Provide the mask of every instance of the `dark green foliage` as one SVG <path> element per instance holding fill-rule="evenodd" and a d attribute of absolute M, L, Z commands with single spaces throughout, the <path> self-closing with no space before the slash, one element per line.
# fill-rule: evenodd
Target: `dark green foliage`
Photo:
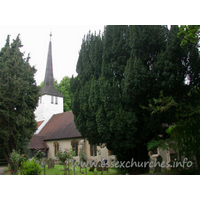
<path fill-rule="evenodd" d="M 0 128 L 0 145 L 4 150 L 7 159 L 10 163 L 9 156 L 13 149 L 15 149 L 20 153 L 26 153 L 26 148 L 33 134 L 37 127 L 36 121 L 35 120 L 34 111 L 37 105 L 39 96 L 38 94 L 39 90 L 36 84 L 34 77 L 36 70 L 35 68 L 29 65 L 29 61 L 30 57 L 23 59 L 23 53 L 20 52 L 20 48 L 22 47 L 20 39 L 18 34 L 16 39 L 10 44 L 8 35 L 5 47 L 1 49 L 0 54 Z"/>
<path fill-rule="evenodd" d="M 195 89 L 199 84 L 199 58 L 198 49 L 193 45 L 189 45 L 184 49 L 180 47 L 181 39 L 176 37 L 179 30 L 179 26 L 172 26 L 170 31 L 166 26 L 106 26 L 102 37 L 94 35 L 90 33 L 84 38 L 81 48 L 77 65 L 78 76 L 71 79 L 71 90 L 73 95 L 72 102 L 72 108 L 75 118 L 75 122 L 78 129 L 84 137 L 88 138 L 91 144 L 106 144 L 108 149 L 112 150 L 117 157 L 118 161 L 131 161 L 132 158 L 137 161 L 143 162 L 148 160 L 147 143 L 151 140 L 157 138 L 161 135 L 168 136 L 165 133 L 167 126 L 175 122 L 176 118 L 176 107 L 172 106 L 164 112 L 156 112 L 153 116 L 148 108 L 148 104 L 155 105 L 155 99 L 159 98 L 162 90 L 165 96 L 173 98 L 175 106 L 178 103 L 194 102 L 198 95 Z M 144 168 L 139 168 L 125 169 L 135 173 L 142 173 L 148 171 L 148 167 Z M 191 83 L 186 85 L 186 78 Z M 98 62 L 91 62 L 94 60 L 98 60 Z"/>

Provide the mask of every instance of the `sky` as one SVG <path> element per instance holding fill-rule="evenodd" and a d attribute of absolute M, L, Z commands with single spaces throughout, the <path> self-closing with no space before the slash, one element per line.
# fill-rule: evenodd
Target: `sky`
<path fill-rule="evenodd" d="M 76 76 L 76 66 L 83 38 L 91 29 L 91 33 L 95 31 L 98 33 L 100 29 L 102 33 L 104 29 L 104 25 L 41 25 L 32 25 L 34 26 L 22 25 L 19 26 L 13 25 L 10 26 L 4 25 L 0 27 L 0 48 L 4 47 L 7 35 L 10 35 L 10 42 L 17 37 L 18 34 L 20 34 L 20 38 L 23 46 L 21 50 L 26 58 L 29 53 L 31 58 L 29 62 L 31 66 L 35 66 L 37 70 L 35 77 L 36 81 L 38 85 L 44 80 L 48 50 L 50 38 L 50 31 L 52 34 L 51 40 L 52 42 L 52 51 L 53 69 L 54 77 L 59 83 L 64 76 L 72 77 L 72 75 Z"/>
<path fill-rule="evenodd" d="M 173 4 L 173 6 L 167 4 L 158 9 L 158 7 L 152 6 L 156 1 L 145 1 L 145 7 L 143 1 L 132 4 L 127 0 L 124 0 L 122 5 L 119 1 L 102 1 L 95 4 L 93 0 L 78 1 L 76 0 L 72 1 L 56 0 L 58 1 L 46 0 L 29 0 L 28 5 L 26 0 L 8 0 L 1 2 L 0 13 L 0 49 L 4 46 L 8 34 L 11 35 L 11 42 L 19 33 L 23 45 L 22 52 L 25 52 L 25 58 L 30 52 L 30 64 L 35 66 L 37 70 L 35 77 L 37 84 L 39 84 L 44 80 L 48 48 L 50 38 L 49 35 L 52 31 L 52 47 L 53 63 L 54 77 L 59 83 L 64 76 L 76 76 L 76 66 L 78 57 L 78 53 L 81 47 L 82 39 L 90 30 L 92 32 L 101 30 L 103 32 L 105 25 L 110 24 L 118 25 L 123 24 L 190 24 L 187 15 L 178 15 L 178 21 L 176 20 L 180 5 Z M 193 18 L 198 21 L 199 18 Z M 195 20 L 194 23 L 198 24 Z"/>

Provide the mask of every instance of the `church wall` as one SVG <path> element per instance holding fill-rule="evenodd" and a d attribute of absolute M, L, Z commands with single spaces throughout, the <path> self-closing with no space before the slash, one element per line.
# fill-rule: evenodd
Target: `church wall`
<path fill-rule="evenodd" d="M 63 151 L 67 147 L 68 149 L 72 148 L 71 142 L 74 140 L 75 140 L 80 143 L 81 139 L 82 138 L 78 138 L 74 139 L 68 139 L 60 140 L 46 141 L 46 142 L 49 147 L 48 158 L 50 158 L 57 159 L 54 154 L 54 143 L 57 142 L 59 143 L 59 150 Z M 78 160 L 78 156 L 75 156 L 74 158 L 77 162 Z M 80 150 L 80 146 L 78 146 L 78 153 Z"/>
<path fill-rule="evenodd" d="M 110 162 L 114 160 L 115 160 L 115 156 L 113 155 L 109 155 L 108 152 L 108 148 L 107 150 L 106 146 L 101 148 L 100 146 L 97 146 L 97 156 L 91 156 L 90 149 L 90 145 L 88 140 L 86 139 L 84 139 L 84 148 L 85 154 L 86 154 L 88 159 L 91 159 L 95 161 L 96 162 L 104 160 L 102 159 L 107 159 L 109 163 Z"/>
<path fill-rule="evenodd" d="M 43 98 L 42 97 L 42 101 L 41 103 L 39 98 L 37 109 L 36 107 L 35 113 L 36 121 L 43 121 L 44 119 L 44 108 L 45 106 Z"/>
<path fill-rule="evenodd" d="M 84 139 L 84 147 L 84 151 L 87 156 L 87 159 L 91 159 L 95 161 L 96 162 L 100 161 L 104 159 L 107 159 L 109 163 L 110 162 L 115 159 L 115 156 L 113 155 L 109 156 L 108 153 L 108 149 L 105 147 L 101 148 L 100 146 L 97 146 L 97 156 L 91 156 L 90 153 L 90 145 L 87 139 Z M 79 143 L 78 148 L 78 155 L 81 147 L 80 144 L 81 140 L 83 140 L 82 138 L 75 138 L 73 139 L 56 140 L 50 141 L 46 141 L 47 145 L 49 146 L 48 157 L 49 158 L 57 159 L 56 158 L 54 154 L 54 143 L 57 142 L 59 143 L 59 148 L 62 152 L 65 148 L 65 147 L 70 148 L 68 149 L 72 148 L 71 142 L 74 140 L 75 140 Z M 79 156 L 75 156 L 74 158 L 78 163 L 79 159 Z"/>

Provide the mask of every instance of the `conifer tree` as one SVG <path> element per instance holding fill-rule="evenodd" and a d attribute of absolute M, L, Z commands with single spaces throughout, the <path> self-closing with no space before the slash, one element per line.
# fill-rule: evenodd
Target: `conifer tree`
<path fill-rule="evenodd" d="M 75 118 L 75 122 L 77 127 L 83 136 L 87 138 L 91 144 L 106 144 L 107 148 L 113 151 L 119 161 L 131 161 L 132 157 L 136 161 L 144 162 L 148 160 L 147 143 L 152 139 L 158 137 L 158 135 L 165 134 L 168 125 L 175 121 L 175 108 L 173 107 L 165 113 L 162 112 L 152 115 L 150 109 L 143 109 L 148 107 L 149 103 L 153 103 L 155 99 L 159 98 L 161 91 L 168 96 L 172 96 L 177 103 L 186 102 L 195 102 L 195 97 L 198 97 L 196 90 L 199 83 L 199 55 L 197 50 L 194 45 L 192 46 L 187 45 L 187 50 L 180 47 L 181 40 L 177 38 L 178 26 L 172 26 L 170 32 L 166 26 L 106 26 L 102 39 L 99 43 L 95 43 L 96 39 L 93 35 L 89 34 L 84 38 L 79 55 L 77 66 L 78 76 L 71 79 L 71 90 L 73 94 L 72 108 Z M 143 173 L 148 171 L 148 166 L 138 168 L 136 167 L 125 169 L 132 173 Z M 104 45 L 101 51 L 97 50 L 101 62 L 93 64 L 92 60 L 97 60 L 94 55 L 97 49 L 95 45 Z M 185 84 L 186 78 L 190 81 L 190 84 Z"/>
<path fill-rule="evenodd" d="M 11 160 L 9 158 L 10 154 L 14 149 L 21 153 L 25 153 L 24 150 L 27 146 L 33 134 L 37 128 L 37 125 L 35 119 L 34 111 L 37 105 L 38 101 L 39 93 L 38 95 L 39 90 L 34 79 L 34 75 L 36 71 L 35 67 L 31 67 L 29 63 L 30 57 L 24 58 L 24 54 L 19 51 L 22 46 L 19 35 L 10 45 L 10 38 L 8 35 L 5 46 L 1 49 L 0 54 L 0 128 L 0 146 L 4 150 L 7 161 L 11 164 Z"/>
<path fill-rule="evenodd" d="M 86 37 L 84 37 L 79 55 L 77 64 L 77 68 L 78 76 L 74 78 L 72 76 L 70 88 L 73 94 L 72 101 L 72 109 L 74 114 L 74 118 L 76 125 L 78 129 L 84 137 L 89 138 L 90 144 L 100 143 L 101 137 L 97 136 L 99 135 L 97 130 L 96 119 L 96 114 L 98 107 L 97 103 L 98 99 L 94 96 L 98 87 L 97 81 L 99 77 L 101 72 L 102 58 L 102 53 L 103 49 L 102 40 L 100 35 L 92 34 L 89 32 Z M 92 137 L 93 134 L 96 137 Z"/>

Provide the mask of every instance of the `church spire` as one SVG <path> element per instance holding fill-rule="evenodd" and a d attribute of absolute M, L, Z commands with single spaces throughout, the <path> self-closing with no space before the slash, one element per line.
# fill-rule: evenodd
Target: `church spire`
<path fill-rule="evenodd" d="M 50 39 L 48 53 L 47 59 L 46 70 L 44 84 L 44 86 L 54 86 L 53 70 L 52 55 L 52 49 L 51 38 L 52 34 L 50 34 Z"/>
<path fill-rule="evenodd" d="M 63 95 L 55 89 L 54 84 L 53 70 L 52 53 L 52 46 L 51 41 L 52 33 L 50 33 L 50 37 L 48 53 L 47 59 L 46 70 L 45 76 L 44 85 L 41 91 L 40 90 L 40 94 L 46 94 L 55 96 L 59 96 L 63 97 Z"/>

